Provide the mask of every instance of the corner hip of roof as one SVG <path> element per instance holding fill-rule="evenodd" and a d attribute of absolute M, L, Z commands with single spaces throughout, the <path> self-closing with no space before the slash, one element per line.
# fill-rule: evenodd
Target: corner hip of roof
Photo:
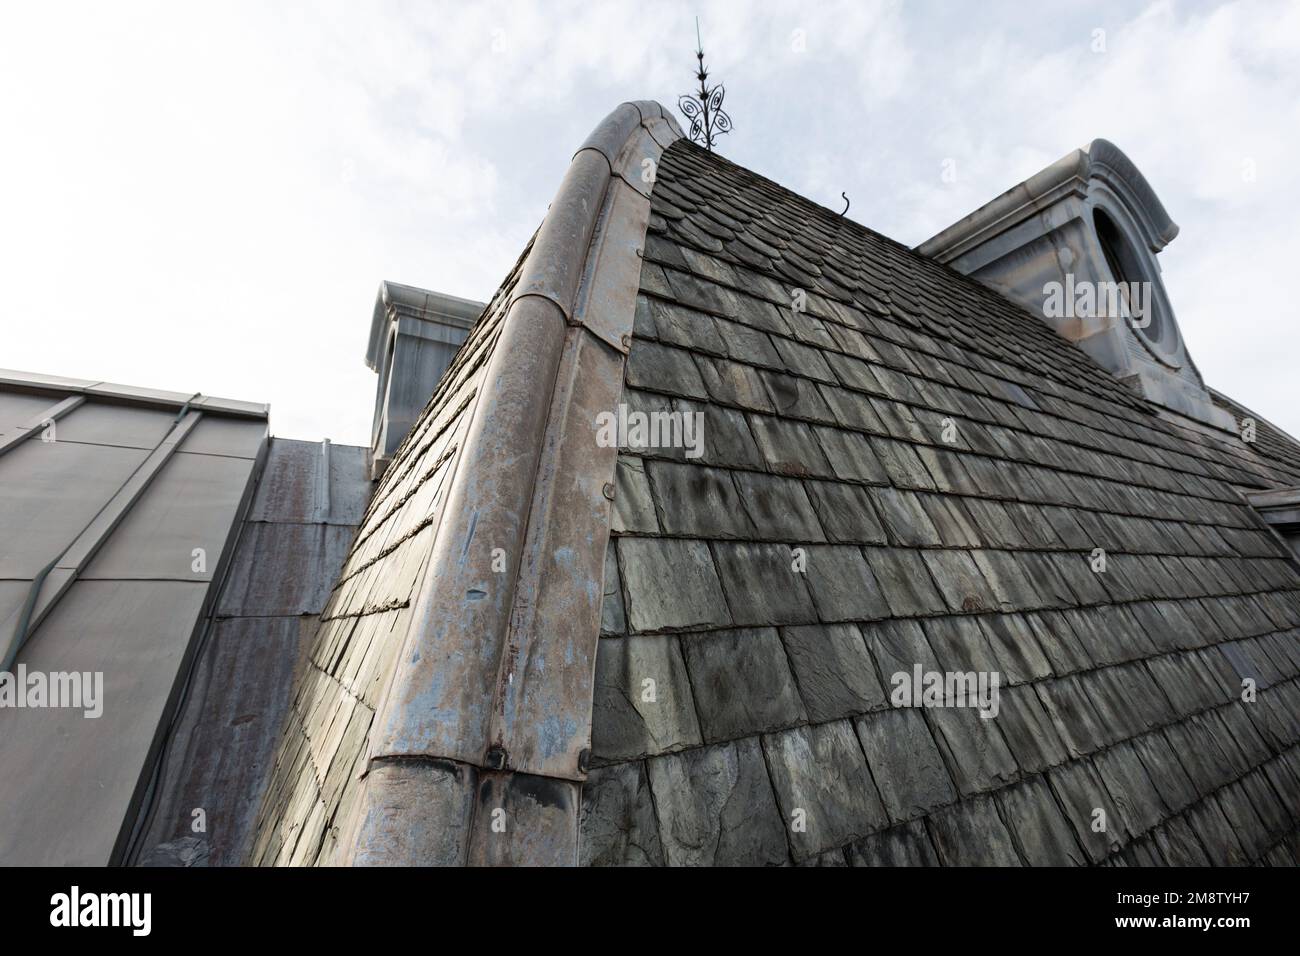
<path fill-rule="evenodd" d="M 505 777 L 521 774 L 573 792 L 574 798 L 547 802 L 556 819 L 553 837 L 516 846 L 468 826 L 461 859 L 490 861 L 502 853 L 515 862 L 571 862 L 576 854 L 576 789 L 586 776 L 604 573 L 617 449 L 596 442 L 596 414 L 617 404 L 622 392 L 656 167 L 664 149 L 682 135 L 678 126 L 656 102 L 622 103 L 581 144 L 522 265 L 476 393 L 403 646 L 377 709 L 365 765 L 375 769 L 412 758 L 455 762 L 468 770 L 481 799 Z M 379 837 L 384 846 L 366 847 L 370 831 L 360 823 L 391 798 L 385 773 L 369 773 L 351 821 L 357 845 L 346 851 L 353 859 L 418 855 Z M 505 573 L 495 573 L 493 552 L 505 555 Z"/>

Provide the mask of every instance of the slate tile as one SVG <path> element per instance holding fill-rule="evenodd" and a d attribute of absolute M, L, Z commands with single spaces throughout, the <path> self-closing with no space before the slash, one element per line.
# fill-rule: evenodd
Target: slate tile
<path fill-rule="evenodd" d="M 612 540 L 606 551 L 604 565 L 604 576 L 601 633 L 625 634 L 627 628 L 625 612 L 621 589 L 621 583 L 616 555 L 616 546 Z"/>
<path fill-rule="evenodd" d="M 1011 836 L 1002 822 L 991 797 L 983 796 L 967 800 L 934 814 L 928 818 L 928 826 L 939 856 L 945 866 L 1022 866 Z"/>
<path fill-rule="evenodd" d="M 883 424 L 869 402 L 864 396 L 828 384 L 819 384 L 818 388 L 835 418 L 836 422 L 843 427 L 878 434 L 885 432 Z"/>
<path fill-rule="evenodd" d="M 896 683 L 913 679 L 914 667 L 919 664 L 925 672 L 942 670 L 919 622 L 904 620 L 891 620 L 878 623 L 861 625 L 861 629 L 869 652 L 877 667 L 886 694 L 890 696 Z"/>
<path fill-rule="evenodd" d="M 749 519 L 732 479 L 732 472 L 690 464 L 648 460 L 646 469 L 665 533 L 676 535 L 689 535 L 713 538 L 754 538 L 758 530 Z"/>
<path fill-rule="evenodd" d="M 849 865 L 855 867 L 888 867 L 937 866 L 941 865 L 922 819 L 875 833 L 848 845 L 847 856 Z"/>
<path fill-rule="evenodd" d="M 778 544 L 751 544 L 718 542 L 714 546 L 720 576 L 737 625 L 805 624 L 817 620 L 817 612 L 808 591 L 805 574 L 794 569 L 797 559 L 792 547 Z"/>
<path fill-rule="evenodd" d="M 886 706 L 887 699 L 862 635 L 854 624 L 783 627 L 781 634 L 798 689 L 810 720 L 822 722 Z"/>
<path fill-rule="evenodd" d="M 655 326 L 661 343 L 672 345 L 691 351 L 701 351 L 716 355 L 725 354 L 726 350 L 711 316 L 676 304 L 656 299 L 651 300 Z"/>
<path fill-rule="evenodd" d="M 1044 578 L 1043 569 L 1035 566 L 1034 560 L 1042 556 L 1027 552 L 1015 552 L 991 550 L 974 550 L 970 555 L 996 601 L 997 607 L 1004 611 L 1026 610 L 1072 603 L 1053 600 L 1050 585 Z"/>
<path fill-rule="evenodd" d="M 835 482 L 808 480 L 803 483 L 827 537 L 830 541 L 872 544 L 883 544 L 886 540 L 886 533 L 877 514 L 868 490 L 857 485 Z"/>
<path fill-rule="evenodd" d="M 813 431 L 809 426 L 768 416 L 750 415 L 749 420 L 754 438 L 770 469 L 775 473 L 795 476 L 830 477 L 834 474 L 831 467 L 816 440 Z"/>
<path fill-rule="evenodd" d="M 611 520 L 611 530 L 619 533 L 632 532 L 655 534 L 660 530 L 649 485 L 645 473 L 645 463 L 643 459 L 631 456 L 621 455 L 618 459 L 615 478 L 615 494 Z"/>
<path fill-rule="evenodd" d="M 835 383 L 836 379 L 828 366 L 821 350 L 776 335 L 773 342 L 786 368 L 797 375 L 823 382 Z"/>
<path fill-rule="evenodd" d="M 736 318 L 740 310 L 740 300 L 734 293 L 712 282 L 695 277 L 674 269 L 664 270 L 673 294 L 665 297 L 673 299 L 680 304 L 727 318 Z M 643 267 L 642 280 L 642 287 L 646 288 L 646 275 Z"/>
<path fill-rule="evenodd" d="M 962 464 L 962 455 L 947 449 L 918 445 L 914 450 L 927 470 L 937 490 L 946 494 L 975 495 L 977 490 L 971 477 Z"/>
<path fill-rule="evenodd" d="M 1188 809 L 1184 816 L 1193 832 L 1197 835 L 1213 866 L 1244 866 L 1253 862 L 1235 835 L 1232 824 L 1225 815 L 1219 803 L 1212 796 Z"/>
<path fill-rule="evenodd" d="M 927 721 L 933 729 L 935 739 L 951 770 L 958 789 L 965 795 L 1002 787 L 1018 777 L 1018 767 L 1003 737 L 996 717 L 984 718 L 976 707 L 941 706 L 925 710 Z"/>
<path fill-rule="evenodd" d="M 1087 855 L 1079 846 L 1044 777 L 1036 776 L 997 793 L 996 800 L 1021 856 L 1029 866 L 1086 866 L 1089 861 Z"/>
<path fill-rule="evenodd" d="M 759 372 L 774 410 L 781 416 L 819 422 L 835 422 L 835 417 L 825 402 L 814 381 L 777 372 L 763 370 Z"/>
<path fill-rule="evenodd" d="M 1093 760 L 1094 766 L 1102 778 L 1113 801 L 1119 820 L 1133 836 L 1144 834 L 1172 813 L 1164 803 L 1131 744 L 1124 742 L 1100 753 Z"/>
<path fill-rule="evenodd" d="M 987 610 L 996 606 L 989 586 L 969 553 L 961 551 L 937 550 L 921 551 L 922 558 L 949 610 L 955 612 Z"/>
<path fill-rule="evenodd" d="M 1159 788 L 1161 796 L 1171 812 L 1178 813 L 1199 799 L 1197 789 L 1178 758 L 1172 751 L 1165 736 L 1158 731 L 1134 737 L 1132 743 L 1138 757 L 1149 776 Z"/>
<path fill-rule="evenodd" d="M 949 671 L 980 671 L 988 673 L 998 673 L 1000 682 L 1005 685 L 1006 677 L 1001 670 L 1001 662 L 993 652 L 979 618 L 974 616 L 951 616 L 925 620 L 924 625 L 930 644 L 934 649 L 943 668 Z"/>
<path fill-rule="evenodd" d="M 870 489 L 870 494 L 889 534 L 891 543 L 912 547 L 925 546 L 936 546 L 942 543 L 939 533 L 923 508 L 917 495 L 912 492 L 886 487 Z"/>
<path fill-rule="evenodd" d="M 582 803 L 579 824 L 579 866 L 659 866 L 665 863 L 644 763 L 638 762 L 592 769 L 582 789 Z"/>
<path fill-rule="evenodd" d="M 916 496 L 929 520 L 935 529 L 937 539 L 934 543 L 951 547 L 968 548 L 979 548 L 983 541 L 975 525 L 964 508 L 960 498 L 953 496 L 921 493 Z"/>
<path fill-rule="evenodd" d="M 726 626 L 732 621 L 708 545 L 700 541 L 636 538 L 618 539 L 618 549 L 630 626 L 637 631 Z"/>
<path fill-rule="evenodd" d="M 890 611 L 879 584 L 872 573 L 860 549 L 852 546 L 808 546 L 806 575 L 809 588 L 822 620 L 828 622 L 853 620 L 857 621 L 874 620 L 889 616 Z"/>
<path fill-rule="evenodd" d="M 928 471 L 911 446 L 901 442 L 872 436 L 870 440 L 871 446 L 884 469 L 890 483 L 896 487 L 916 490 L 935 491 L 936 486 Z"/>
<path fill-rule="evenodd" d="M 771 777 L 796 862 L 862 837 L 887 825 L 887 817 L 868 770 L 858 741 L 848 720 L 795 728 L 761 739 Z"/>
<path fill-rule="evenodd" d="M 1071 756 L 1075 757 L 1094 752 L 1101 747 L 1109 735 L 1103 727 L 1101 717 L 1095 712 L 1076 675 L 1064 678 L 1042 681 L 1033 686 L 1051 718 L 1056 729 Z"/>
<path fill-rule="evenodd" d="M 804 713 L 780 638 L 774 629 L 738 629 L 683 635 L 682 643 L 696 707 L 705 741 L 710 743 L 783 728 L 804 720 Z"/>
<path fill-rule="evenodd" d="M 765 540 L 780 540 L 810 542 L 826 540 L 803 484 L 796 480 L 754 472 L 735 472 L 733 476 L 744 507 L 754 531 L 753 537 Z"/>
<path fill-rule="evenodd" d="M 592 723 L 592 756 L 595 763 L 620 761 L 666 752 L 701 743 L 701 738 L 689 682 L 676 637 L 668 635 L 605 638 L 598 641 Z"/>
<path fill-rule="evenodd" d="M 750 366 L 727 360 L 700 355 L 696 357 L 696 363 L 704 387 L 712 401 L 747 409 L 770 413 L 774 410 L 759 370 Z"/>
<path fill-rule="evenodd" d="M 1198 838 L 1189 825 L 1184 817 L 1179 816 L 1167 820 L 1153 831 L 1151 836 L 1164 860 L 1171 866 L 1210 866 L 1211 862 Z"/>
<path fill-rule="evenodd" d="M 1064 762 L 1070 757 L 1055 727 L 1032 686 L 1019 686 L 1000 689 L 1000 704 L 997 721 L 1009 748 L 1019 766 L 1027 773 L 1038 773 Z"/>
<path fill-rule="evenodd" d="M 812 430 L 830 465 L 831 472 L 835 477 L 848 481 L 858 481 L 881 484 L 888 480 L 887 474 L 873 453 L 871 445 L 867 438 L 859 433 L 837 428 L 813 426 Z"/>
<path fill-rule="evenodd" d="M 789 858 L 785 825 L 777 807 L 758 738 L 695 749 L 649 760 L 649 771 L 654 790 L 667 862 L 677 866 L 772 866 L 785 864 Z"/>
<path fill-rule="evenodd" d="M 957 792 L 928 727 L 919 710 L 893 709 L 855 719 L 854 725 L 866 756 L 868 766 L 889 816 L 896 823 L 920 816 L 957 798 Z"/>
<path fill-rule="evenodd" d="M 868 547 L 863 549 L 868 564 L 880 585 L 892 613 L 896 616 L 910 616 L 939 613 L 945 610 L 945 603 L 930 574 L 920 552 L 899 548 L 876 548 Z"/>
<path fill-rule="evenodd" d="M 1093 863 L 1099 863 L 1120 847 L 1126 838 L 1126 830 L 1116 818 L 1114 804 L 1104 784 L 1090 762 L 1086 759 L 1065 764 L 1048 772 L 1047 779 L 1079 844 Z"/>
<path fill-rule="evenodd" d="M 703 404 L 677 398 L 674 405 L 681 414 L 700 414 L 700 435 L 703 452 L 697 463 L 734 468 L 761 469 L 765 467 L 765 462 L 753 438 L 745 415 L 737 410 L 714 404 Z"/>
<path fill-rule="evenodd" d="M 1016 684 L 1052 676 L 1053 668 L 1026 617 L 1018 614 L 982 615 L 979 619 L 994 658 L 998 662 L 1008 684 Z"/>
<path fill-rule="evenodd" d="M 626 379 L 628 384 L 635 388 L 645 388 L 698 399 L 706 398 L 707 393 L 690 353 L 643 340 L 634 339 L 627 363 Z"/>
<path fill-rule="evenodd" d="M 742 324 L 717 319 L 716 324 L 727 355 L 736 361 L 767 368 L 781 368 L 784 364 L 767 333 Z"/>

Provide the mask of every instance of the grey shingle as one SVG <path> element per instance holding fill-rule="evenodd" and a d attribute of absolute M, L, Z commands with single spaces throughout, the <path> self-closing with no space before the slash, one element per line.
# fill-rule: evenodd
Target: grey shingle
<path fill-rule="evenodd" d="M 812 426 L 812 430 L 830 466 L 831 474 L 842 480 L 882 483 L 888 479 L 886 472 L 878 461 L 866 436 L 856 432 L 832 427 Z"/>
<path fill-rule="evenodd" d="M 662 865 L 664 861 L 645 765 L 639 761 L 592 770 L 583 786 L 579 831 L 579 864 L 585 866 L 647 866 Z"/>
<path fill-rule="evenodd" d="M 768 416 L 750 415 L 749 419 L 753 435 L 770 469 L 776 473 L 797 476 L 829 477 L 834 473 L 808 427 Z"/>
<path fill-rule="evenodd" d="M 924 821 L 918 820 L 876 833 L 848 845 L 847 855 L 849 866 L 863 867 L 939 866 L 940 862 L 928 835 Z"/>
<path fill-rule="evenodd" d="M 975 707 L 942 706 L 925 710 L 927 720 L 934 729 L 935 739 L 951 770 L 958 789 L 965 795 L 997 788 L 1013 781 L 1018 775 L 1017 764 L 1005 742 L 996 717 L 984 718 Z"/>
<path fill-rule="evenodd" d="M 784 627 L 781 633 L 799 692 L 810 719 L 815 722 L 822 722 L 884 706 L 887 699 L 861 633 L 854 624 Z"/>
<path fill-rule="evenodd" d="M 1050 788 L 1044 778 L 1035 776 L 1000 792 L 995 796 L 1003 816 L 1024 861 L 1031 866 L 1074 866 L 1087 865 L 1088 857 L 1079 846 L 1068 823 L 1064 819 Z"/>
<path fill-rule="evenodd" d="M 861 837 L 886 825 L 887 818 L 867 769 L 860 745 L 848 720 L 800 727 L 763 737 L 763 746 L 777 798 L 795 858 L 801 860 Z"/>
<path fill-rule="evenodd" d="M 611 521 L 611 530 L 619 533 L 628 532 L 658 533 L 659 527 L 650 490 L 645 473 L 645 463 L 641 458 L 623 455 L 618 460 L 616 471 L 614 506 Z"/>
<path fill-rule="evenodd" d="M 649 765 L 667 861 L 670 865 L 745 866 L 779 865 L 788 861 L 786 829 L 775 801 L 758 738 L 747 739 L 651 759 Z"/>
<path fill-rule="evenodd" d="M 942 543 L 939 533 L 922 507 L 917 495 L 911 492 L 884 487 L 871 489 L 870 493 L 877 507 L 892 543 L 907 546 L 936 546 Z"/>
<path fill-rule="evenodd" d="M 1104 784 L 1088 760 L 1080 760 L 1065 764 L 1048 772 L 1048 781 L 1078 842 L 1094 863 L 1099 863 L 1123 843 L 1126 832 L 1121 822 L 1115 819 L 1114 804 Z"/>
<path fill-rule="evenodd" d="M 634 631 L 649 631 L 675 628 L 724 626 L 732 622 L 708 545 L 698 541 L 634 538 L 623 538 L 617 541 L 630 625 Z"/>
<path fill-rule="evenodd" d="M 783 728 L 804 720 L 804 714 L 781 641 L 775 629 L 736 629 L 724 631 L 697 633 L 683 636 L 682 643 L 702 731 L 706 742 L 721 741 Z"/>
<path fill-rule="evenodd" d="M 756 533 L 732 481 L 731 472 L 693 464 L 659 461 L 647 461 L 646 468 L 665 533 L 709 537 L 753 538 Z"/>
<path fill-rule="evenodd" d="M 892 709 L 855 719 L 854 725 L 867 758 L 867 763 L 891 819 L 899 822 L 919 816 L 956 799 L 957 793 L 925 721 L 917 709 Z"/>
<path fill-rule="evenodd" d="M 985 610 L 995 606 L 990 588 L 968 552 L 927 550 L 922 552 L 922 557 L 949 610 L 956 612 Z"/>
<path fill-rule="evenodd" d="M 816 610 L 808 591 L 805 574 L 794 569 L 797 559 L 792 548 L 785 545 L 717 542 L 714 546 L 719 572 L 737 625 L 801 624 L 817 620 Z"/>
<path fill-rule="evenodd" d="M 621 583 L 616 554 L 616 546 L 612 541 L 606 551 L 604 566 L 604 575 L 601 632 L 620 634 L 626 632 L 626 619 L 621 589 Z"/>
<path fill-rule="evenodd" d="M 822 620 L 827 622 L 853 620 L 876 620 L 889 616 L 889 608 L 879 585 L 859 548 L 845 545 L 828 545 L 807 547 L 807 582 Z"/>
<path fill-rule="evenodd" d="M 867 489 L 860 486 L 845 483 L 813 480 L 803 482 L 828 538 L 833 541 L 857 543 L 880 544 L 885 542 L 886 535 Z"/>
<path fill-rule="evenodd" d="M 753 472 L 735 472 L 734 478 L 756 539 L 808 542 L 825 540 L 822 529 L 803 485 L 797 480 Z"/>
<path fill-rule="evenodd" d="M 634 340 L 627 363 L 627 383 L 634 388 L 643 388 L 701 399 L 707 397 L 704 385 L 690 353 L 684 350 L 664 346 L 643 340 Z"/>
<path fill-rule="evenodd" d="M 773 407 L 759 371 L 753 367 L 729 360 L 700 356 L 697 360 L 698 368 L 709 397 L 714 401 L 747 409 L 772 413 Z"/>
<path fill-rule="evenodd" d="M 892 612 L 895 616 L 911 616 L 943 612 L 945 604 L 919 552 L 900 548 L 879 548 L 867 547 L 862 550 L 881 588 Z"/>
<path fill-rule="evenodd" d="M 940 858 L 947 866 L 1016 866 L 1021 864 L 1010 835 L 1001 821 L 991 797 L 984 796 L 967 800 L 932 815 L 929 819 L 930 830 Z"/>
<path fill-rule="evenodd" d="M 701 739 L 689 683 L 676 636 L 606 637 L 598 642 L 592 721 L 592 756 L 595 761 L 618 761 L 663 753 L 700 743 Z"/>

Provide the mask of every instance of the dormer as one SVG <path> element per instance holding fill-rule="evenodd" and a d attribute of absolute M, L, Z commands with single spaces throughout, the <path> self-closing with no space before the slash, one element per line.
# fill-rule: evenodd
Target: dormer
<path fill-rule="evenodd" d="M 1179 232 L 1147 180 L 1123 152 L 1102 138 L 1068 155 L 921 244 L 916 250 L 968 275 L 1033 312 L 1149 400 L 1170 411 L 1225 431 L 1234 431 L 1233 416 L 1213 403 L 1183 341 L 1156 256 Z"/>
<path fill-rule="evenodd" d="M 365 364 L 378 375 L 370 454 L 370 479 L 378 478 L 430 399 L 438 383 L 484 307 L 482 303 L 387 281 L 381 283 L 373 312 Z"/>

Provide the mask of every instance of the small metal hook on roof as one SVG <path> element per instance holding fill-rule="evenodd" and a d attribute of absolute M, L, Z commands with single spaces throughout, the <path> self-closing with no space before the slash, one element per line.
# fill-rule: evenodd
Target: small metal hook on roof
<path fill-rule="evenodd" d="M 842 216 L 846 215 L 850 205 L 850 201 L 845 192 L 842 191 L 841 195 L 844 200 L 846 204 L 844 210 L 842 210 L 841 215 Z"/>

